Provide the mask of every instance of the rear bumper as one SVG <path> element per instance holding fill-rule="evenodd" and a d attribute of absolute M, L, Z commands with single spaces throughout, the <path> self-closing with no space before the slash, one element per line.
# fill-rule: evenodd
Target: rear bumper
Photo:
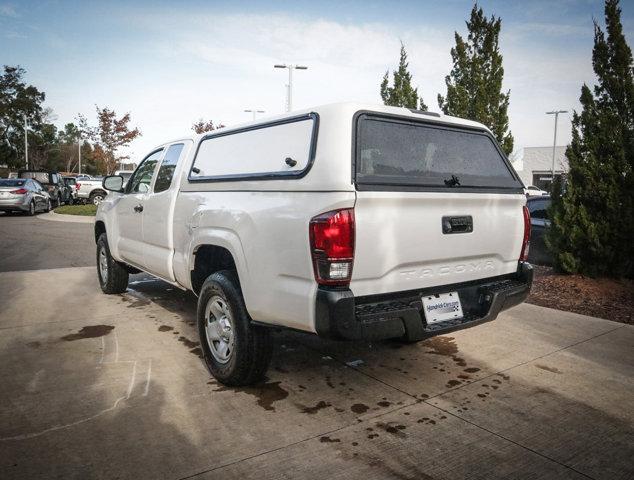
<path fill-rule="evenodd" d="M 13 211 L 17 210 L 28 211 L 30 202 L 29 199 L 21 198 L 17 198 L 13 199 L 4 199 L 0 200 L 0 211 Z"/>
<path fill-rule="evenodd" d="M 533 279 L 533 268 L 529 263 L 519 262 L 517 273 L 471 282 L 435 287 L 428 289 L 356 298 L 350 290 L 330 290 L 319 288 L 317 293 L 316 308 L 316 330 L 318 335 L 333 338 L 374 340 L 392 338 L 403 338 L 413 341 L 473 326 L 495 319 L 500 312 L 521 303 L 528 297 Z M 427 325 L 422 309 L 421 295 L 458 291 L 463 306 L 464 318 Z"/>

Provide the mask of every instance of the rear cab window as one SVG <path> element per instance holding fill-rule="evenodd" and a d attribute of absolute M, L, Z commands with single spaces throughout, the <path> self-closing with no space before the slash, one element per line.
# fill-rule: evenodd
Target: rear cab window
<path fill-rule="evenodd" d="M 262 179 L 299 178 L 306 174 L 312 164 L 314 158 L 317 126 L 317 114 L 309 114 L 232 131 L 215 133 L 203 138 L 200 143 L 189 176 L 189 182 L 204 181 L 227 181 L 245 179 Z"/>
<path fill-rule="evenodd" d="M 464 127 L 362 113 L 357 119 L 356 130 L 355 181 L 358 189 L 385 189 L 391 187 L 403 187 L 409 189 L 434 190 L 453 189 L 487 191 L 507 190 L 517 194 L 522 189 L 522 185 L 515 175 L 493 138 L 486 132 Z"/>

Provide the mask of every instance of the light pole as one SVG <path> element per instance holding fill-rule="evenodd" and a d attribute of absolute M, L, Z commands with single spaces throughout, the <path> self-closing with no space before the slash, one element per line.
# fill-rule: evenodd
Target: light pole
<path fill-rule="evenodd" d="M 555 157 L 556 147 L 557 131 L 558 115 L 561 113 L 568 113 L 568 111 L 560 110 L 554 111 L 546 112 L 546 114 L 554 114 L 555 116 L 554 138 L 552 154 L 551 177 L 551 194 L 553 191 L 555 176 Z"/>
<path fill-rule="evenodd" d="M 289 65 L 283 64 L 276 64 L 273 68 L 281 68 L 288 69 L 289 77 L 287 88 L 287 112 L 290 112 L 292 109 L 292 72 L 294 69 L 301 70 L 306 70 L 309 68 L 306 66 L 297 65 L 287 64 Z"/>
<path fill-rule="evenodd" d="M 256 113 L 265 113 L 265 111 L 263 110 L 249 109 L 245 109 L 244 112 L 247 113 L 252 113 L 253 120 L 255 121 L 256 119 Z"/>
<path fill-rule="evenodd" d="M 27 117 L 25 113 L 24 116 L 24 124 L 25 144 L 25 159 L 26 169 L 28 170 L 29 166 L 28 159 L 28 130 Z"/>
<path fill-rule="evenodd" d="M 78 138 L 78 175 L 81 174 L 81 135 L 79 135 Z"/>

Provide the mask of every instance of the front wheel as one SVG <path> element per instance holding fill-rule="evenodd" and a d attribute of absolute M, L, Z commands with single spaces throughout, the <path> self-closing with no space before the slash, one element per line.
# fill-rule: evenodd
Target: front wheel
<path fill-rule="evenodd" d="M 237 276 L 233 271 L 220 271 L 209 276 L 204 283 L 199 296 L 197 312 L 199 335 L 205 362 L 211 374 L 220 382 L 229 386 L 241 386 L 253 384 L 263 379 L 271 359 L 273 349 L 269 329 L 252 325 L 244 303 Z"/>
<path fill-rule="evenodd" d="M 107 294 L 117 294 L 125 292 L 128 286 L 129 276 L 128 272 L 125 266 L 113 259 L 110 253 L 108 244 L 106 234 L 102 233 L 99 238 L 97 244 L 97 269 L 99 281 L 102 291 Z"/>

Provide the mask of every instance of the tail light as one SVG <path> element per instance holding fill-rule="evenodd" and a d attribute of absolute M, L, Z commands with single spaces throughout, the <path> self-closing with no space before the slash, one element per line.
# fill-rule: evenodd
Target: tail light
<path fill-rule="evenodd" d="M 9 193 L 19 195 L 23 195 L 29 192 L 28 191 L 28 190 L 23 188 L 19 188 L 21 189 L 14 190 Z"/>
<path fill-rule="evenodd" d="M 315 278 L 319 285 L 342 286 L 349 285 L 352 272 L 354 256 L 355 218 L 353 209 L 342 209 L 324 213 L 311 219 L 309 226 L 310 242 Z"/>
<path fill-rule="evenodd" d="M 80 183 L 76 183 L 75 186 L 76 191 L 79 191 L 81 185 Z"/>
<path fill-rule="evenodd" d="M 523 208 L 524 228 L 524 232 L 521 252 L 519 260 L 522 261 L 527 261 L 528 257 L 530 243 L 531 229 L 531 224 L 530 213 L 526 205 Z"/>

